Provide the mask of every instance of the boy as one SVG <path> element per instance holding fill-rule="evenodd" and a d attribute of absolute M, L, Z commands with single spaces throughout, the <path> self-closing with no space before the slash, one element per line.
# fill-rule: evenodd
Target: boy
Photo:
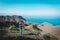
<path fill-rule="evenodd" d="M 24 25 L 23 26 L 24 22 L 21 20 L 19 20 L 19 23 L 20 35 L 22 35 L 22 28 Z"/>

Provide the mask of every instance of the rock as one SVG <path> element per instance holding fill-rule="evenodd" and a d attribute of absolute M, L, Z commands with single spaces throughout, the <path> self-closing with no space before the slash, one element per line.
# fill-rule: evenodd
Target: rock
<path fill-rule="evenodd" d="M 21 16 L 14 15 L 12 16 L 0 16 L 0 26 L 7 26 L 8 25 L 9 26 L 10 24 L 19 25 L 16 23 L 18 23 L 20 19 L 24 22 L 27 20 L 25 19 Z"/>
<path fill-rule="evenodd" d="M 18 16 L 14 15 L 15 16 L 0 16 L 0 22 L 16 22 L 20 20 L 18 19 L 27 20 L 22 17 L 23 16 Z"/>

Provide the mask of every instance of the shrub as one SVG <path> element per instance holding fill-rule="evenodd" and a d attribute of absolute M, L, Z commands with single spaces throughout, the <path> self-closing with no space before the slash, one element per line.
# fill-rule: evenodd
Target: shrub
<path fill-rule="evenodd" d="M 16 26 L 12 25 L 10 26 L 8 31 L 11 32 L 19 32 L 19 30 Z"/>
<path fill-rule="evenodd" d="M 59 39 L 54 36 L 50 34 L 46 34 L 42 37 L 46 40 L 57 40 Z"/>

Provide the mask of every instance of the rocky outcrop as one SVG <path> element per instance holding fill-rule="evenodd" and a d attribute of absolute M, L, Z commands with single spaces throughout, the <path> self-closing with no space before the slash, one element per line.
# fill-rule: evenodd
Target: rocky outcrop
<path fill-rule="evenodd" d="M 20 20 L 18 19 L 27 20 L 22 17 L 23 16 L 19 16 L 13 15 L 15 16 L 0 16 L 0 22 L 18 22 Z"/>
<path fill-rule="evenodd" d="M 58 25 L 55 26 L 47 22 L 45 22 L 41 24 L 33 24 L 33 23 L 30 25 L 24 28 L 29 29 L 32 31 L 36 29 L 36 31 L 38 27 L 40 30 L 43 30 L 38 32 L 40 32 L 39 36 L 41 37 L 39 38 L 44 38 L 42 37 L 46 35 L 50 36 L 54 37 L 53 36 L 59 39 L 60 40 L 60 26 Z M 34 25 L 36 26 L 33 26 Z M 41 34 L 41 35 L 40 36 L 40 34 Z M 48 35 L 48 34 L 49 34 L 50 35 Z"/>
<path fill-rule="evenodd" d="M 26 19 L 25 19 L 21 16 L 13 15 L 15 16 L 0 16 L 0 26 L 7 26 L 8 25 L 9 26 L 11 24 L 17 25 L 17 24 L 21 18 L 22 21 L 26 21 Z"/>

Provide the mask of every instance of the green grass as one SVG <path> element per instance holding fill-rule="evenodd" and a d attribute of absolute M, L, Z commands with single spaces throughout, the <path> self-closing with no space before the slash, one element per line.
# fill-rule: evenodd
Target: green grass
<path fill-rule="evenodd" d="M 35 30 L 32 30 L 32 31 L 29 29 L 25 29 L 23 30 L 32 35 L 37 35 L 39 31 Z"/>
<path fill-rule="evenodd" d="M 12 25 L 11 25 L 8 30 L 8 32 L 19 32 L 19 30 L 16 26 Z"/>
<path fill-rule="evenodd" d="M 39 31 L 35 30 L 31 32 L 31 34 L 36 35 L 39 33 L 37 32 Z"/>
<path fill-rule="evenodd" d="M 8 30 L 8 32 L 18 32 L 20 31 L 14 30 Z"/>

